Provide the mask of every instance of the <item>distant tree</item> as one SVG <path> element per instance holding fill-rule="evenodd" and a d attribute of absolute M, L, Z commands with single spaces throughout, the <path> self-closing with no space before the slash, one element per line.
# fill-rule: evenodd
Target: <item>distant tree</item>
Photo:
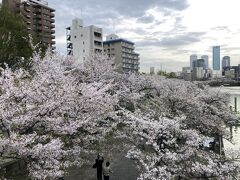
<path fill-rule="evenodd" d="M 169 72 L 171 73 L 167 74 L 167 78 L 176 78 L 176 74 L 173 72 Z"/>
<path fill-rule="evenodd" d="M 164 71 L 159 70 L 157 73 L 157 75 L 164 76 L 166 76 L 168 74 Z"/>
<path fill-rule="evenodd" d="M 157 73 L 157 75 L 164 76 L 168 78 L 176 78 L 176 74 L 173 72 L 168 73 L 164 71 L 160 71 L 160 69 Z"/>
<path fill-rule="evenodd" d="M 29 66 L 29 60 L 32 55 L 33 51 L 33 49 L 31 46 L 30 39 L 31 39 L 28 32 L 23 20 L 22 20 L 21 16 L 11 13 L 7 8 L 3 7 L 0 10 L 0 66 L 4 68 L 4 63 L 7 63 L 9 67 L 10 67 L 14 69 L 18 67 L 28 68 Z"/>

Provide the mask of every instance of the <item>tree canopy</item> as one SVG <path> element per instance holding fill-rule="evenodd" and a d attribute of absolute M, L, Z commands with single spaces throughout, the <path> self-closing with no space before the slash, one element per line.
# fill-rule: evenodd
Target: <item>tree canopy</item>
<path fill-rule="evenodd" d="M 5 157 L 13 157 L 23 159 L 28 165 L 29 175 L 34 179 L 56 179 L 64 176 L 68 167 L 74 165 L 81 165 L 87 162 L 87 155 L 106 151 L 105 146 L 99 149 L 95 148 L 99 144 L 108 143 L 108 138 L 115 139 L 122 143 L 111 143 L 111 154 L 114 148 L 128 151 L 128 157 L 138 162 L 141 170 L 140 180 L 191 179 L 198 178 L 208 179 L 212 178 L 219 179 L 233 179 L 237 177 L 240 167 L 236 160 L 239 156 L 239 152 L 232 153 L 230 157 L 203 145 L 210 139 L 215 138 L 216 144 L 220 136 L 227 138 L 227 132 L 224 126 L 226 121 L 233 118 L 228 106 L 228 96 L 204 86 L 174 79 L 166 79 L 159 76 L 139 75 L 134 74 L 128 75 L 116 73 L 112 67 L 113 61 L 101 55 L 93 55 L 83 64 L 78 64 L 73 58 L 49 53 L 42 60 L 37 54 L 33 58 L 32 75 L 28 71 L 21 69 L 13 71 L 9 68 L 1 69 L 0 84 L 0 156 Z"/>
<path fill-rule="evenodd" d="M 30 40 L 30 36 L 28 32 L 24 22 L 20 15 L 16 15 L 11 12 L 6 8 L 1 6 L 0 11 L 0 66 L 4 68 L 4 63 L 7 63 L 9 67 L 13 68 L 22 67 L 27 68 L 29 67 L 29 63 L 30 57 L 31 57 L 33 52 L 33 48 L 31 46 Z"/>

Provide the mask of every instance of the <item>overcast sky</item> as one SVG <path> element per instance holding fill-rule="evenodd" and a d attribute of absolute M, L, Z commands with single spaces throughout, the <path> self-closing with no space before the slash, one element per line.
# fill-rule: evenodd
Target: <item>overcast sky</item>
<path fill-rule="evenodd" d="M 184 66 L 189 66 L 189 56 L 192 54 L 207 54 L 210 58 L 210 63 L 212 66 L 212 46 L 217 45 L 221 45 L 221 58 L 225 55 L 231 55 L 231 65 L 240 64 L 240 23 L 239 19 L 240 15 L 240 0 L 64 0 L 48 0 L 50 7 L 56 9 L 56 42 L 57 50 L 62 53 L 66 53 L 66 33 L 65 28 L 71 25 L 71 20 L 77 17 L 84 19 L 84 25 L 95 25 L 104 29 L 104 38 L 107 34 L 116 33 L 121 37 L 127 39 L 136 43 L 136 50 L 140 55 L 141 71 L 149 71 L 149 67 L 154 66 L 159 69 L 161 66 L 168 71 L 178 71 Z"/>

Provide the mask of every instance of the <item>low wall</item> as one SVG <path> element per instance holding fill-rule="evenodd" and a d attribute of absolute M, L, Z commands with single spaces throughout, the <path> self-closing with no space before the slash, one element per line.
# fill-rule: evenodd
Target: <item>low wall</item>
<path fill-rule="evenodd" d="M 12 159 L 0 158 L 0 174 L 5 174 L 5 177 L 10 179 L 17 180 L 27 180 L 30 179 L 26 177 L 27 172 L 26 169 L 26 165 L 24 161 L 16 159 Z"/>

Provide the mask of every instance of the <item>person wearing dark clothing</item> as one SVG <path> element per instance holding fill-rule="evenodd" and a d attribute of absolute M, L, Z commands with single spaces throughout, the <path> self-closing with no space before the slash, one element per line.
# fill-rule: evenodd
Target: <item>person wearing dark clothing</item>
<path fill-rule="evenodd" d="M 103 169 L 104 180 L 109 180 L 110 178 L 110 173 L 112 173 L 112 171 L 110 167 L 110 163 L 108 162 L 106 162 L 106 165 Z"/>
<path fill-rule="evenodd" d="M 99 156 L 101 155 L 98 155 L 96 160 L 95 161 L 95 165 L 94 163 L 93 168 L 96 168 L 97 170 L 97 180 L 102 180 L 102 169 L 103 171 L 102 165 L 104 161 L 104 158 L 102 157 Z"/>

